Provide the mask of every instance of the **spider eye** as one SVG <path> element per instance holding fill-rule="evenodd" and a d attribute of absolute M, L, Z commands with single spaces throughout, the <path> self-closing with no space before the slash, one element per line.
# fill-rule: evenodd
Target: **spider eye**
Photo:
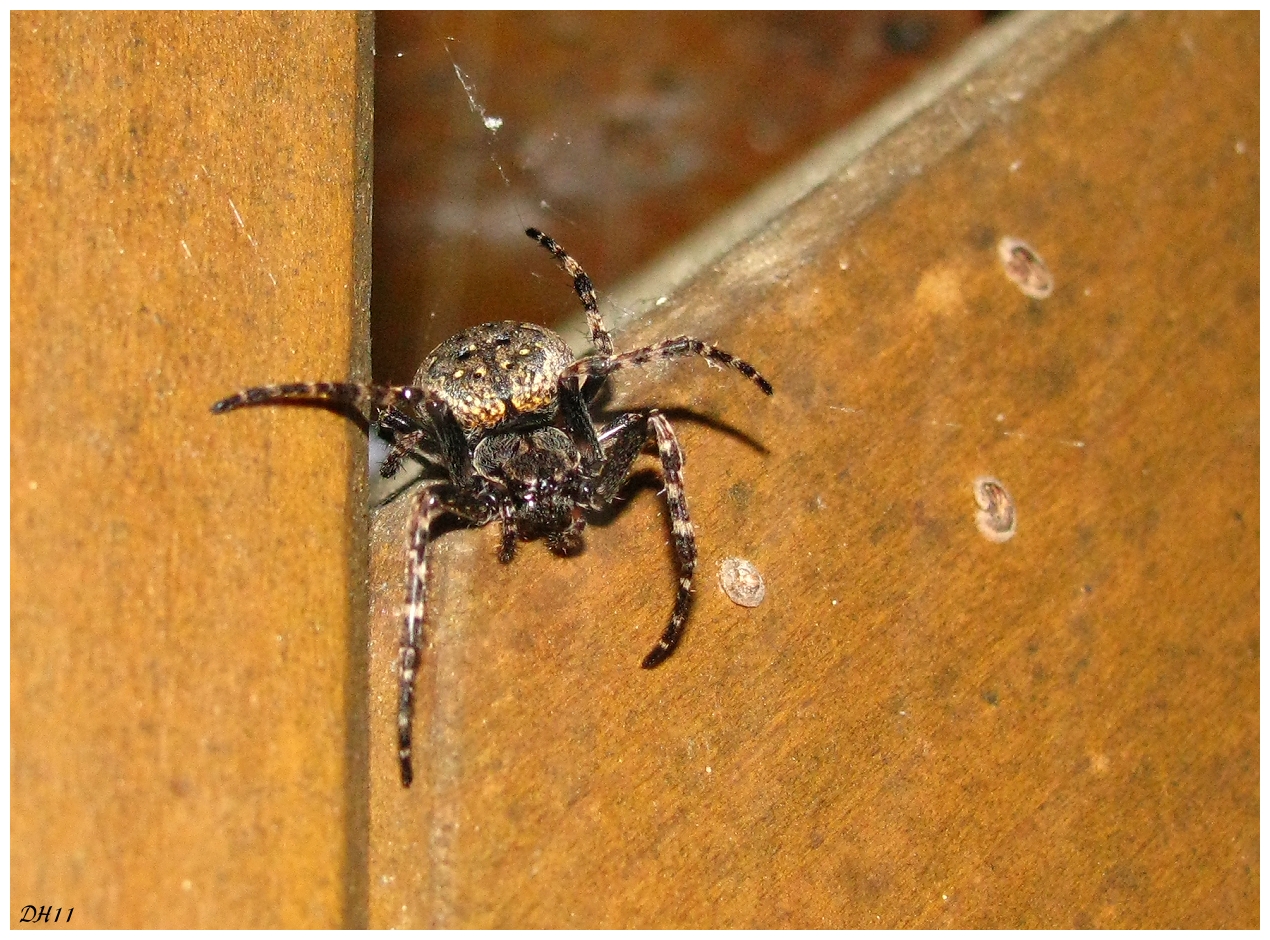
<path fill-rule="evenodd" d="M 455 358 L 460 361 L 468 359 L 472 354 L 474 350 L 470 347 L 463 348 L 455 354 Z"/>
<path fill-rule="evenodd" d="M 511 337 L 507 335 L 502 335 L 494 339 L 495 346 L 503 346 L 511 344 Z"/>

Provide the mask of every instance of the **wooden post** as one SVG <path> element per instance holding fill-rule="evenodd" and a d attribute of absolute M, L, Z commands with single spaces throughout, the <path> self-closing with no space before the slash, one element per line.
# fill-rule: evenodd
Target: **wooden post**
<path fill-rule="evenodd" d="M 11 603 L 11 926 L 48 916 L 75 927 L 341 926 L 363 923 L 366 911 L 364 438 L 344 418 L 308 409 L 257 409 L 216 418 L 210 403 L 244 385 L 288 379 L 367 376 L 372 19 L 354 14 L 19 13 L 11 15 Z"/>

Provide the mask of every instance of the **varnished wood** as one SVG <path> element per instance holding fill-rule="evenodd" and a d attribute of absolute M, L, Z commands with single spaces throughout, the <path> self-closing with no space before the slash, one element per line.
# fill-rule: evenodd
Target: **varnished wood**
<path fill-rule="evenodd" d="M 401 790 L 394 760 L 395 663 L 405 568 L 403 500 L 374 518 L 369 592 L 363 577 L 364 448 L 357 428 L 326 411 L 264 408 L 213 417 L 207 406 L 242 385 L 290 379 L 366 379 L 369 20 L 349 15 L 17 14 L 12 19 L 11 920 L 26 902 L 75 907 L 75 926 L 781 926 L 1256 926 L 1259 877 L 1258 578 L 1259 27 L 1253 14 L 1040 18 L 774 213 L 743 212 L 739 235 L 632 318 L 610 318 L 618 350 L 689 332 L 753 360 L 777 387 L 769 401 L 739 376 L 690 362 L 620 376 L 613 404 L 669 407 L 686 452 L 685 482 L 702 551 L 697 598 L 681 649 L 657 671 L 638 668 L 674 601 L 668 518 L 652 482 L 568 560 L 527 545 L 513 566 L 498 566 L 494 528 L 440 538 L 420 693 L 414 789 Z M 996 250 L 1002 236 L 1025 238 L 1053 270 L 1053 295 L 1032 301 L 1007 278 Z M 973 482 L 999 478 L 1018 510 L 1015 537 L 991 543 L 976 526 Z M 712 581 L 728 556 L 749 558 L 766 578 L 766 600 L 753 610 L 733 606 Z"/>
<path fill-rule="evenodd" d="M 311 409 L 256 409 L 215 417 L 208 406 L 240 386 L 289 378 L 368 377 L 371 19 L 351 14 L 18 13 L 11 16 L 11 925 L 18 925 L 25 904 L 74 910 L 71 927 L 339 926 L 363 922 L 366 910 L 364 437 L 343 418 Z"/>
<path fill-rule="evenodd" d="M 779 927 L 1257 926 L 1259 889 L 1258 562 L 1259 37 L 1255 14 L 1096 17 L 1044 17 L 755 231 L 614 337 L 618 351 L 666 336 L 693 332 L 755 362 L 777 387 L 768 401 L 736 376 L 688 362 L 621 379 L 614 406 L 670 406 L 686 452 L 685 482 L 702 551 L 697 598 L 682 647 L 657 671 L 638 668 L 674 597 L 668 523 L 655 485 L 632 491 L 629 504 L 570 560 L 527 545 L 513 565 L 498 565 L 496 530 L 449 533 L 440 539 L 420 689 L 414 789 L 401 791 L 393 759 L 393 663 L 404 561 L 403 502 L 382 511 L 373 528 L 371 922 L 381 926 Z M 1007 276 L 996 249 L 1006 235 L 1025 239 L 1051 267 L 1056 287 L 1045 301 L 1027 298 Z M 997 477 L 1015 502 L 1017 534 L 991 542 L 976 525 L 975 479 Z M 766 578 L 766 600 L 751 610 L 729 603 L 712 578 L 726 556 L 749 558 Z"/>

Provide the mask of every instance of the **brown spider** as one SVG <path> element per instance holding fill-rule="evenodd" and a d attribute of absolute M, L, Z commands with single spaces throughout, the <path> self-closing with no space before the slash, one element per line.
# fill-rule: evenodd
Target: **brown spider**
<path fill-rule="evenodd" d="M 420 368 L 411 387 L 322 382 L 250 387 L 211 406 L 217 414 L 243 406 L 290 400 L 325 401 L 370 414 L 395 440 L 380 473 L 391 477 L 407 456 L 432 467 L 441 477 L 425 482 L 413 496 L 409 536 L 408 588 L 399 666 L 398 740 L 401 783 L 408 788 L 413 778 L 411 751 L 414 684 L 425 614 L 428 548 L 432 521 L 447 515 L 477 527 L 498 521 L 502 529 L 500 561 L 511 562 L 517 541 L 544 538 L 550 550 L 565 556 L 579 549 L 587 511 L 601 511 L 612 503 L 646 443 L 656 440 L 679 569 L 679 587 L 668 627 L 641 665 L 651 670 L 671 655 L 680 640 L 690 603 L 697 552 L 682 479 L 683 453 L 668 419 L 656 409 L 622 414 L 598 432 L 589 408 L 608 376 L 621 369 L 690 354 L 735 369 L 771 396 L 773 387 L 750 364 L 697 339 L 683 335 L 616 356 L 600 316 L 592 283 L 579 264 L 548 236 L 531 227 L 526 233 L 547 249 L 569 276 L 586 310 L 594 354 L 577 359 L 560 336 L 538 325 L 508 321 L 484 324 L 457 333 L 436 347 Z"/>

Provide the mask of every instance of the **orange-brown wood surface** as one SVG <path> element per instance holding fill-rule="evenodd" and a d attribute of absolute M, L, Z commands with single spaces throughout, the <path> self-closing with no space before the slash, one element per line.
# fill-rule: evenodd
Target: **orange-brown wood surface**
<path fill-rule="evenodd" d="M 354 426 L 323 411 L 259 410 L 214 417 L 208 405 L 240 386 L 269 380 L 368 374 L 371 18 L 349 14 L 21 14 L 11 16 L 11 924 L 20 923 L 24 905 L 50 906 L 74 927 L 327 926 L 361 922 L 365 911 L 365 442 Z"/>
<path fill-rule="evenodd" d="M 208 414 L 209 403 L 245 384 L 367 375 L 371 20 L 363 15 L 15 14 L 11 19 L 11 924 L 28 904 L 75 910 L 72 926 L 1257 926 L 1259 877 L 1258 577 L 1259 23 L 1255 13 L 1020 18 L 917 108 L 772 217 L 742 203 L 750 234 L 721 253 L 684 251 L 699 273 L 649 293 L 637 315 L 613 316 L 619 349 L 689 331 L 755 361 L 777 386 L 769 400 L 736 376 L 689 361 L 619 378 L 611 407 L 667 407 L 687 451 L 686 482 L 701 549 L 696 600 L 683 646 L 657 671 L 638 669 L 668 615 L 674 584 L 665 510 L 649 476 L 570 560 L 528 544 L 512 566 L 496 563 L 496 530 L 448 532 L 438 543 L 418 707 L 415 787 L 399 788 L 393 742 L 406 498 L 367 519 L 364 437 L 342 417 L 304 407 Z M 1007 276 L 996 249 L 1004 236 L 1027 240 L 1053 272 L 1053 294 L 1031 300 Z M 975 526 L 974 480 L 999 478 L 1018 511 L 1014 537 L 993 543 Z M 767 599 L 753 610 L 732 605 L 714 582 L 720 561 L 747 557 L 766 577 Z M 568 282 L 542 257 L 535 267 L 568 298 Z"/>
<path fill-rule="evenodd" d="M 564 561 L 534 544 L 500 567 L 494 529 L 447 533 L 437 545 L 428 649 L 421 672 L 414 789 L 399 788 L 394 759 L 394 672 L 407 500 L 390 504 L 376 519 L 372 537 L 370 923 L 386 926 L 1257 926 L 1259 881 L 1258 572 L 1259 25 L 1255 14 L 1099 16 L 1034 17 L 1022 35 L 647 313 L 626 320 L 619 349 L 687 331 L 758 363 L 778 389 L 768 401 L 735 375 L 687 362 L 621 378 L 613 405 L 670 407 L 687 453 L 687 488 L 702 551 L 695 605 L 680 651 L 653 673 L 637 668 L 666 621 L 674 586 L 667 519 L 655 484 L 634 488 L 615 518 L 589 531 L 586 552 Z M 1014 537 L 994 543 L 976 527 L 973 482 L 986 474 L 1001 480 L 1018 513 Z M 1053 272 L 1053 294 L 1032 300 L 1006 274 L 997 246 L 1007 236 L 1031 243 Z M 767 599 L 754 610 L 732 605 L 714 582 L 721 560 L 747 557 L 766 577 Z"/>

